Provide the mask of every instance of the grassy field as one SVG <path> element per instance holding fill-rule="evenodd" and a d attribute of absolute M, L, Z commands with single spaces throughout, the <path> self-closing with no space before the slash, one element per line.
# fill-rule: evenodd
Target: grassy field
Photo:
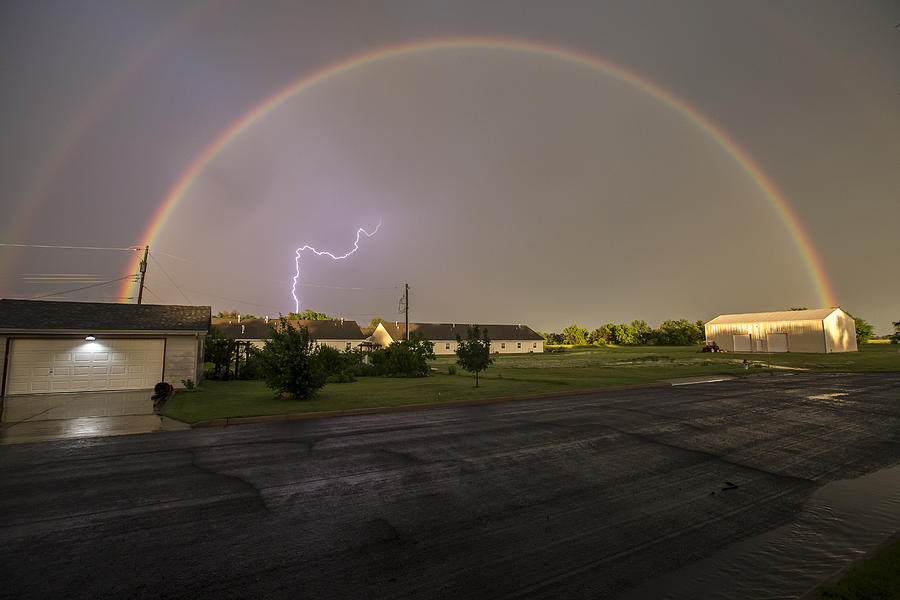
<path fill-rule="evenodd" d="M 463 400 L 567 392 L 616 386 L 651 383 L 674 378 L 705 375 L 742 375 L 793 368 L 838 372 L 857 371 L 900 371 L 900 354 L 897 345 L 864 345 L 858 353 L 824 355 L 810 354 L 755 355 L 700 353 L 697 347 L 571 347 L 562 353 L 553 353 L 499 356 L 491 367 L 479 376 L 480 388 L 474 388 L 474 377 L 461 370 L 455 375 L 448 375 L 448 367 L 455 364 L 455 356 L 440 357 L 432 362 L 433 376 L 422 378 L 401 378 L 367 377 L 352 383 L 326 385 L 313 400 L 299 401 L 279 399 L 260 381 L 203 382 L 196 392 L 177 394 L 164 410 L 167 416 L 190 423 L 218 418 L 266 415 L 436 403 Z M 745 358 L 753 364 L 746 372 L 740 362 Z"/>
<path fill-rule="evenodd" d="M 827 586 L 819 591 L 819 598 L 849 600 L 882 599 L 900 598 L 900 542 L 888 546 L 871 558 L 853 569 L 835 585 Z"/>

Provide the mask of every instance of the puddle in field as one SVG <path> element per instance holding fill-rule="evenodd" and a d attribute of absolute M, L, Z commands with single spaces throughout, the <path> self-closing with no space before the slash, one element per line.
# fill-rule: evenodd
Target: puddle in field
<path fill-rule="evenodd" d="M 791 523 L 761 535 L 741 541 L 701 561 L 653 579 L 626 594 L 624 598 L 664 598 L 679 599 L 712 598 L 731 599 L 735 598 L 782 599 L 802 597 L 854 560 L 875 549 L 900 530 L 900 464 L 856 479 L 831 482 L 818 489 Z"/>

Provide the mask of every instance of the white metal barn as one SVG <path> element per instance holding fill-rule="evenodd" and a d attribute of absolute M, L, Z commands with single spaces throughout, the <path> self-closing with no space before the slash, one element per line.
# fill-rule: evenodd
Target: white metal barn
<path fill-rule="evenodd" d="M 715 342 L 722 349 L 730 352 L 761 353 L 796 352 L 814 353 L 853 352 L 858 350 L 857 346 L 854 319 L 840 308 L 720 315 L 705 325 L 707 343 Z"/>

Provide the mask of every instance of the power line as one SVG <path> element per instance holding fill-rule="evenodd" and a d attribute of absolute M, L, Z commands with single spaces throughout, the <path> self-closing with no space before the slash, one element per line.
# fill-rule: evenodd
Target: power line
<path fill-rule="evenodd" d="M 104 247 L 82 246 L 50 245 L 30 244 L 0 243 L 0 247 L 12 247 L 35 248 L 71 249 L 90 250 L 102 250 L 125 251 L 134 251 L 141 249 L 138 247 L 121 248 L 119 247 Z"/>
<path fill-rule="evenodd" d="M 158 295 L 154 292 L 145 284 L 144 287 L 145 291 L 146 291 L 153 295 L 156 299 L 162 303 L 163 299 Z"/>
<path fill-rule="evenodd" d="M 120 281 L 127 278 L 134 277 L 134 275 L 131 274 L 115 279 L 95 284 L 85 286 L 69 290 L 36 296 L 29 299 L 38 299 L 53 296 L 59 296 L 72 293 L 86 289 L 97 287 Z"/>
<path fill-rule="evenodd" d="M 160 269 L 169 280 L 172 284 L 181 294 L 190 305 L 191 303 L 190 299 L 187 296 L 181 289 L 174 280 L 162 266 L 160 262 L 151 253 L 149 256 Z M 156 297 L 159 298 L 159 296 Z"/>
<path fill-rule="evenodd" d="M 252 302 L 247 300 L 225 297 L 215 294 L 209 292 L 190 289 L 185 288 L 193 293 L 201 294 L 214 297 L 222 300 L 226 300 L 232 302 L 237 302 L 248 305 L 255 306 L 262 308 L 266 308 L 273 309 L 280 312 L 279 308 L 272 305 L 266 305 Z"/>
<path fill-rule="evenodd" d="M 179 260 L 184 262 L 193 263 L 194 261 L 168 253 L 165 252 L 157 249 L 153 251 L 157 254 L 160 254 L 174 259 Z"/>

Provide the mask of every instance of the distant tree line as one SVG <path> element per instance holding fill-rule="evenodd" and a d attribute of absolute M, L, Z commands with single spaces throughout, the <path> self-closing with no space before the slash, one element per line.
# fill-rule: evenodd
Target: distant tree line
<path fill-rule="evenodd" d="M 619 345 L 623 346 L 636 345 L 689 345 L 701 343 L 705 338 L 705 323 L 701 321 L 691 322 L 686 319 L 670 320 L 663 322 L 657 329 L 653 329 L 644 320 L 636 320 L 629 323 L 608 323 L 591 331 L 576 324 L 566 327 L 561 333 L 549 332 L 541 332 L 548 345 Z"/>

